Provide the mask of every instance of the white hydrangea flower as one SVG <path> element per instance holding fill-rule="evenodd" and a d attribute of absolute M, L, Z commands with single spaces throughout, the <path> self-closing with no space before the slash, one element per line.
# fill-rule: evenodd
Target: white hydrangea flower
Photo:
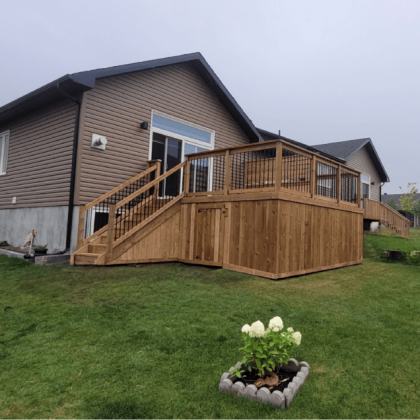
<path fill-rule="evenodd" d="M 292 327 L 290 327 L 288 328 L 287 329 L 288 332 L 292 332 L 293 334 L 294 330 Z"/>
<path fill-rule="evenodd" d="M 271 330 L 274 332 L 278 332 L 281 330 L 277 327 L 276 327 Z"/>
<path fill-rule="evenodd" d="M 251 337 L 263 337 L 265 334 L 265 329 L 263 324 L 261 321 L 257 321 L 253 323 L 250 328 L 249 335 Z"/>
<path fill-rule="evenodd" d="M 247 324 L 245 324 L 242 328 L 242 330 L 240 330 L 244 333 L 247 333 L 248 334 L 250 330 L 250 326 Z"/>
<path fill-rule="evenodd" d="M 295 341 L 298 346 L 301 344 L 301 340 L 302 336 L 300 332 L 295 332 L 292 334 Z"/>
<path fill-rule="evenodd" d="M 281 318 L 277 316 L 273 318 L 272 318 L 269 323 L 269 329 L 274 331 L 277 332 L 282 330 L 283 328 L 283 322 Z"/>

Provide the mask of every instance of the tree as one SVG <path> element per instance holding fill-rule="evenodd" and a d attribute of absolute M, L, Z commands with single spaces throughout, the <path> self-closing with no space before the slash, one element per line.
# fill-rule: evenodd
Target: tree
<path fill-rule="evenodd" d="M 408 183 L 407 188 L 407 192 L 403 192 L 403 190 L 401 186 L 400 188 L 402 192 L 402 195 L 400 199 L 400 204 L 401 210 L 405 211 L 406 212 L 411 212 L 414 207 L 418 202 L 418 200 L 414 200 L 414 196 L 418 194 L 419 190 L 415 187 L 416 183 Z"/>
<path fill-rule="evenodd" d="M 416 204 L 414 206 L 412 210 L 412 214 L 413 214 L 418 217 L 420 217 L 420 200 L 418 200 Z"/>
<path fill-rule="evenodd" d="M 398 204 L 394 198 L 393 198 L 386 203 L 387 204 L 391 207 L 396 210 L 400 209 L 399 208 Z"/>

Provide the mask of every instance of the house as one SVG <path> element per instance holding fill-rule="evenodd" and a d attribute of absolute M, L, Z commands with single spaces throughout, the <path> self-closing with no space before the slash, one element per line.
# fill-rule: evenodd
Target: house
<path fill-rule="evenodd" d="M 410 226 L 415 227 L 419 227 L 420 225 L 420 217 L 415 215 L 414 214 L 410 212 L 406 212 L 402 210 L 400 204 L 400 200 L 403 196 L 403 194 L 389 194 L 385 193 L 385 194 L 381 196 L 381 201 L 384 203 L 391 204 L 391 202 L 395 203 L 397 207 L 398 212 L 408 219 L 410 222 Z M 414 202 L 415 201 L 420 201 L 420 194 L 418 194 L 413 197 Z"/>
<path fill-rule="evenodd" d="M 409 232 L 407 218 L 402 214 L 397 212 L 386 204 L 381 202 L 382 191 L 382 187 L 385 182 L 389 182 L 389 178 L 370 137 L 360 139 L 315 145 L 314 148 L 342 159 L 347 165 L 361 172 L 361 188 L 362 206 L 364 209 L 364 230 L 376 229 L 379 224 L 386 226 L 395 232 L 405 237 L 408 236 Z"/>
<path fill-rule="evenodd" d="M 280 136 L 268 141 L 264 131 L 256 128 L 202 56 L 196 53 L 186 55 L 66 75 L 0 108 L 1 169 L 0 180 L 0 239 L 18 246 L 29 231 L 36 229 L 38 244 L 47 244 L 50 250 L 71 252 L 71 263 L 103 265 L 164 261 L 178 261 L 218 266 L 273 278 L 279 278 L 360 263 L 362 259 L 362 229 L 363 211 L 360 201 L 360 172 L 346 165 L 344 160 L 328 153 Z"/>

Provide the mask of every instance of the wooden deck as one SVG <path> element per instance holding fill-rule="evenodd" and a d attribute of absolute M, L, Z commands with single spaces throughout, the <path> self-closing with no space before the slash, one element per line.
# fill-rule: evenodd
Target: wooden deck
<path fill-rule="evenodd" d="M 76 264 L 107 265 L 169 261 L 209 265 L 276 279 L 361 263 L 363 247 L 363 211 L 360 207 L 360 173 L 336 162 L 283 141 L 277 140 L 268 142 L 188 155 L 186 161 L 159 177 L 159 162 L 151 162 L 148 170 L 85 206 L 80 210 L 78 249 L 72 256 L 71 263 Z M 95 219 L 98 209 L 110 215 L 106 225 L 94 231 Z M 173 191 L 160 187 L 170 176 L 181 181 Z"/>
<path fill-rule="evenodd" d="M 362 199 L 362 207 L 364 210 L 364 218 L 368 220 L 377 221 L 392 230 L 393 232 L 398 234 L 403 237 L 408 237 L 410 230 L 410 221 L 394 209 L 385 203 L 380 202 L 367 199 Z"/>

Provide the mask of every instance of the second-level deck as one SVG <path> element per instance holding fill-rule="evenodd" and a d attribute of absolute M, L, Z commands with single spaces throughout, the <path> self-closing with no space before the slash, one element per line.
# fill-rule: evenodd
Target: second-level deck
<path fill-rule="evenodd" d="M 360 208 L 361 204 L 360 195 L 360 172 L 338 163 L 321 155 L 309 151 L 282 140 L 274 140 L 261 143 L 193 154 L 186 157 L 186 163 L 184 175 L 184 189 L 186 197 L 212 197 L 213 201 L 218 201 L 217 196 L 236 196 L 253 194 L 261 198 L 269 193 L 272 197 L 283 197 L 288 200 L 315 204 L 330 207 L 347 208 L 351 207 Z"/>

